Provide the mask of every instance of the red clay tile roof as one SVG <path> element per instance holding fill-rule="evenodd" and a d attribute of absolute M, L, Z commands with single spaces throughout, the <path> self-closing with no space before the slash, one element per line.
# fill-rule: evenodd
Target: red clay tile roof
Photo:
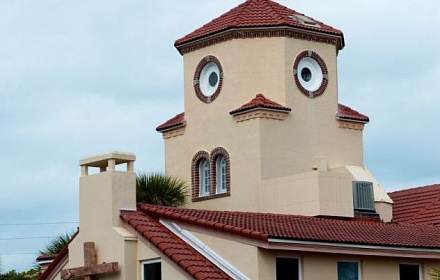
<path fill-rule="evenodd" d="M 369 117 L 360 113 L 357 111 L 347 106 L 340 104 L 338 104 L 338 111 L 336 115 L 337 118 L 341 119 L 358 121 L 366 123 L 370 122 L 369 121 Z"/>
<path fill-rule="evenodd" d="M 189 34 L 180 39 L 176 40 L 175 45 L 176 47 L 182 44 L 202 38 L 217 33 L 233 29 L 242 28 L 265 27 L 292 27 L 297 29 L 336 35 L 340 37 L 341 50 L 343 46 L 343 34 L 341 31 L 312 18 L 306 17 L 316 23 L 316 25 L 308 24 L 304 24 L 292 16 L 303 16 L 305 15 L 270 0 L 248 0 L 220 16 Z"/>
<path fill-rule="evenodd" d="M 226 274 L 202 255 L 166 228 L 155 219 L 140 211 L 121 211 L 121 218 L 131 226 L 139 233 L 182 268 L 195 279 L 233 279 Z"/>
<path fill-rule="evenodd" d="M 281 105 L 267 98 L 262 94 L 260 93 L 261 94 L 257 94 L 255 98 L 254 98 L 249 102 L 243 105 L 239 108 L 232 111 L 229 113 L 232 115 L 250 110 L 258 108 L 272 109 L 284 111 L 291 111 L 291 109 Z"/>
<path fill-rule="evenodd" d="M 392 192 L 388 194 L 394 202 L 393 209 L 393 221 L 399 223 L 406 223 L 426 225 L 440 225 L 440 184 L 426 186 Z"/>
<path fill-rule="evenodd" d="M 389 223 L 373 222 L 350 220 L 343 220 L 292 215 L 257 213 L 201 210 L 148 205 L 139 205 L 140 210 L 152 217 L 165 218 L 179 222 L 183 222 L 215 230 L 264 241 L 273 238 L 286 239 L 304 241 L 338 243 L 396 247 L 429 248 L 440 248 L 440 227 Z"/>
<path fill-rule="evenodd" d="M 159 132 L 174 128 L 175 127 L 177 127 L 182 126 L 186 124 L 184 111 L 183 112 L 168 120 L 164 123 L 160 125 L 156 128 L 156 131 L 160 131 Z"/>
<path fill-rule="evenodd" d="M 56 254 L 51 254 L 49 255 L 41 255 L 36 258 L 37 263 L 39 261 L 51 261 L 58 255 Z"/>

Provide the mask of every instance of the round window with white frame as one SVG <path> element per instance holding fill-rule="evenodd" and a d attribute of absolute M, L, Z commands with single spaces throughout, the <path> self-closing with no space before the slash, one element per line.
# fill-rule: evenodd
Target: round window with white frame
<path fill-rule="evenodd" d="M 223 77 L 223 71 L 220 62 L 216 57 L 212 56 L 207 56 L 199 62 L 195 72 L 194 79 L 194 87 L 196 95 L 201 101 L 205 103 L 209 103 L 215 100 L 218 96 L 220 92 L 222 87 Z"/>
<path fill-rule="evenodd" d="M 328 71 L 324 61 L 318 54 L 312 51 L 308 50 L 300 53 L 297 57 L 294 64 L 293 69 L 293 73 L 295 82 L 300 91 L 309 98 L 313 98 L 319 96 L 324 93 L 325 90 L 328 83 Z"/>

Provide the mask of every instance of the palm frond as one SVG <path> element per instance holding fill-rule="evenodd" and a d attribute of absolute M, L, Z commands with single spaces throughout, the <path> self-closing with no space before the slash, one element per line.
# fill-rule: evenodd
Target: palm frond
<path fill-rule="evenodd" d="M 41 255 L 55 255 L 59 253 L 69 242 L 71 238 L 74 235 L 71 233 L 66 233 L 66 234 L 58 236 L 53 239 L 47 244 L 46 244 L 44 249 L 40 250 L 39 253 Z"/>
<path fill-rule="evenodd" d="M 167 206 L 182 206 L 186 204 L 187 200 L 187 187 L 184 181 L 175 177 L 158 172 L 153 172 L 151 173 L 139 173 L 136 177 L 136 194 L 137 202 Z"/>

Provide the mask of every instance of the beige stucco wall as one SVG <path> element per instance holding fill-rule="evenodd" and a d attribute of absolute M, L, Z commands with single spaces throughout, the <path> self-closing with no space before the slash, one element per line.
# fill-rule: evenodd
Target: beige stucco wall
<path fill-rule="evenodd" d="M 153 245 L 147 241 L 141 239 L 138 244 L 137 251 L 137 258 L 136 263 L 138 268 L 137 271 L 137 278 L 132 279 L 141 279 L 141 266 L 143 261 L 151 261 L 160 259 L 161 265 L 162 279 L 194 279 L 186 272 L 162 253 Z"/>
<path fill-rule="evenodd" d="M 222 258 L 241 272 L 245 275 L 251 279 L 258 279 L 259 268 L 258 255 L 258 249 L 257 247 L 240 242 L 238 237 L 235 241 L 229 239 L 221 238 L 208 234 L 200 232 L 194 231 L 190 231 L 197 239 L 205 244 L 208 248 L 212 250 Z"/>
<path fill-rule="evenodd" d="M 300 258 L 301 279 L 305 280 L 328 279 L 337 279 L 337 261 L 343 261 L 358 262 L 360 265 L 360 279 L 365 280 L 399 280 L 399 264 L 403 263 L 406 264 L 408 263 L 420 265 L 423 279 L 430 279 L 429 274 L 433 267 L 440 267 L 440 262 L 437 263 L 425 260 L 411 260 L 403 258 L 370 257 L 360 256 L 323 254 L 300 253 L 281 251 L 272 251 L 261 249 L 259 252 L 259 266 L 260 270 L 259 279 L 274 279 L 276 274 L 275 269 L 275 257 Z"/>
<path fill-rule="evenodd" d="M 260 211 L 265 212 L 306 215 L 311 216 L 320 215 L 353 217 L 354 213 L 353 211 L 352 184 L 352 177 L 347 173 L 337 173 L 325 171 L 311 171 L 311 172 L 299 174 L 263 181 L 260 188 Z"/>
<path fill-rule="evenodd" d="M 363 165 L 362 131 L 358 130 L 339 128 L 335 116 L 337 112 L 338 97 L 337 88 L 337 55 L 334 45 L 290 38 L 268 38 L 236 39 L 184 54 L 184 91 L 186 128 L 184 135 L 165 139 L 165 168 L 167 173 L 180 177 L 191 184 L 191 160 L 196 153 L 203 150 L 209 153 L 216 147 L 224 147 L 230 155 L 231 197 L 192 203 L 188 207 L 208 209 L 221 209 L 255 211 L 262 209 L 275 209 L 268 206 L 265 198 L 267 192 L 261 193 L 260 184 L 271 179 L 287 177 L 312 171 L 314 158 L 324 158 L 329 169 L 347 165 Z M 323 95 L 313 99 L 304 96 L 298 89 L 293 78 L 293 65 L 297 56 L 304 50 L 311 50 L 319 54 L 325 62 L 328 69 L 328 86 Z M 195 93 L 193 79 L 196 68 L 200 61 L 209 54 L 218 58 L 223 69 L 223 88 L 217 99 L 207 105 L 198 99 Z M 229 113 L 253 99 L 257 93 L 262 93 L 270 99 L 292 109 L 285 120 L 255 119 L 237 123 Z M 341 213 L 324 199 L 318 199 L 318 203 L 312 212 L 317 213 L 323 209 L 334 214 L 347 215 L 345 207 L 340 207 Z M 329 190 L 317 188 L 326 192 L 326 198 Z M 291 182 L 293 186 L 300 182 Z M 343 174 L 340 180 L 345 181 Z"/>

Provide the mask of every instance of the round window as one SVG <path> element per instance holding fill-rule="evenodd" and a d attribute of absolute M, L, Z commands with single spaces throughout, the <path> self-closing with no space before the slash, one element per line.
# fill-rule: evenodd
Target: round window
<path fill-rule="evenodd" d="M 327 79 L 327 69 L 324 62 L 320 56 L 315 53 L 311 51 L 304 51 L 297 57 L 294 66 L 293 70 L 295 82 L 302 93 L 311 98 L 313 98 L 320 95 L 324 92 L 328 82 Z"/>
<path fill-rule="evenodd" d="M 199 82 L 201 92 L 206 96 L 211 96 L 215 93 L 218 88 L 220 79 L 219 80 L 220 75 L 220 71 L 218 65 L 213 62 L 208 62 L 202 69 Z"/>
<path fill-rule="evenodd" d="M 200 100 L 206 103 L 209 103 L 216 99 L 220 92 L 222 84 L 223 76 L 222 68 L 218 59 L 213 56 L 207 56 L 200 62 L 196 69 L 194 79 L 194 86 L 196 94 Z"/>

